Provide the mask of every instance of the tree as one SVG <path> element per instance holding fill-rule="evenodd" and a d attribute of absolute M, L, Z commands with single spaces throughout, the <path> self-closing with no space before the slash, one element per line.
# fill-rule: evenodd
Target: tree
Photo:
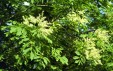
<path fill-rule="evenodd" d="M 113 70 L 112 56 L 113 52 L 112 47 L 113 46 L 112 41 L 113 32 L 112 29 L 112 8 L 113 4 L 111 0 L 107 1 L 108 0 L 88 0 L 84 1 L 80 0 L 74 1 L 76 0 L 28 0 L 1 0 L 0 3 L 1 3 L 0 10 L 1 15 L 0 16 L 1 21 L 0 32 L 0 42 L 1 40 L 0 46 L 1 50 L 0 51 L 0 64 L 0 68 L 3 70 L 10 70 L 15 71 L 15 70 L 19 71 L 23 70 L 28 71 L 30 70 L 35 71 L 33 70 L 39 71 L 37 70 L 44 71 L 104 71 L 109 71 Z"/>

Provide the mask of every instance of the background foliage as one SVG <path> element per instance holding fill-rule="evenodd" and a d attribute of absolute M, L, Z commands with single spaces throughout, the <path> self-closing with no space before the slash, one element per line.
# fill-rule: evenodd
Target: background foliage
<path fill-rule="evenodd" d="M 27 71 L 112 71 L 113 69 L 113 57 L 112 59 L 113 51 L 113 43 L 112 39 L 113 35 L 113 20 L 112 22 L 113 9 L 112 11 L 113 4 L 112 0 L 58 0 L 0 0 L 0 68 L 1 70 L 10 71 L 8 70 L 17 71 L 15 70 L 20 71 L 22 70 Z"/>

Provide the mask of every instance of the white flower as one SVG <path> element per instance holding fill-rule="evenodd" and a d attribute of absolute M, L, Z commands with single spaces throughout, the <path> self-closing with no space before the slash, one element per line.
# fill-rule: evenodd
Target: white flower
<path fill-rule="evenodd" d="M 31 4 L 27 2 L 24 2 L 23 5 L 28 6 Z"/>

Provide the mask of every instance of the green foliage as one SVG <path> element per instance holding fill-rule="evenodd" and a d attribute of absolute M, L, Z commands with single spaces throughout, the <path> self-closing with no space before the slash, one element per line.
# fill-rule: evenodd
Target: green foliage
<path fill-rule="evenodd" d="M 31 0 L 11 0 L 3 1 L 1 0 L 0 10 L 1 15 L 0 16 L 0 49 L 0 71 L 5 70 L 5 71 L 9 70 L 16 71 L 20 71 L 22 70 L 27 71 L 31 70 L 32 71 L 112 71 L 113 69 L 113 56 L 112 58 L 113 52 L 113 30 L 112 32 L 113 23 L 112 18 L 113 20 L 112 14 L 113 16 L 112 10 L 113 4 L 111 0 L 94 0 L 96 1 L 88 0 L 84 1 L 80 0 Z M 5 10 L 1 10 L 2 8 Z"/>

